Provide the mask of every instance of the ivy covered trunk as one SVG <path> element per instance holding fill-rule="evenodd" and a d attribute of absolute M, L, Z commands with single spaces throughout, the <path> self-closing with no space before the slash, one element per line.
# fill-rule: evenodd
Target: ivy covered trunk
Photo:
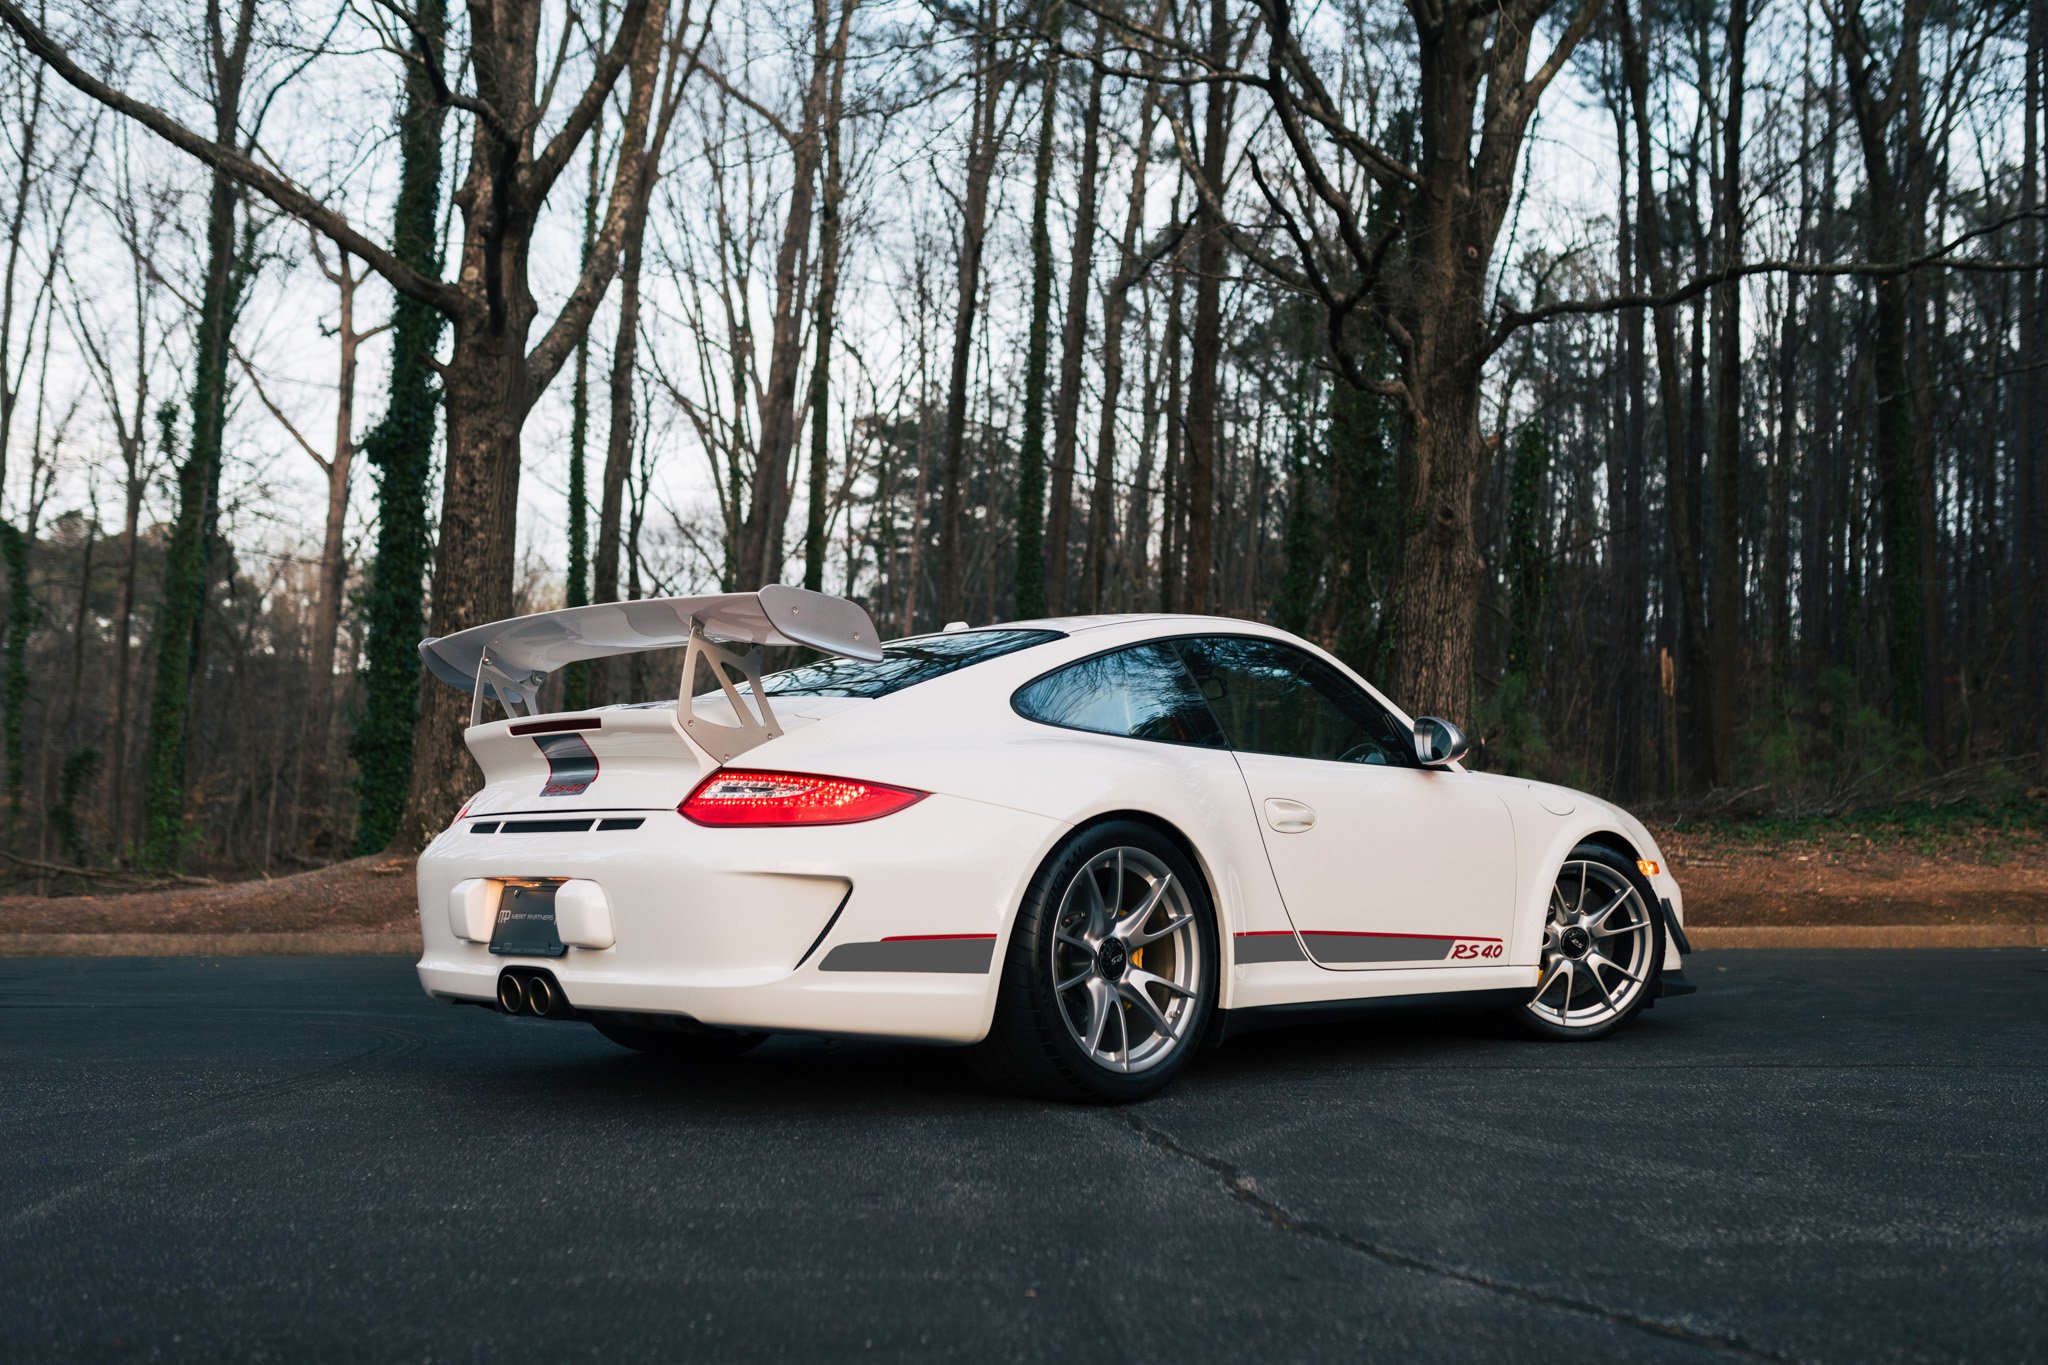
<path fill-rule="evenodd" d="M 376 478 L 378 514 L 374 558 L 368 577 L 365 629 L 364 701 L 351 741 L 358 772 L 357 853 L 373 853 L 392 841 L 410 782 L 416 704 L 422 670 L 416 648 L 424 626 L 424 589 L 431 553 L 428 523 L 438 398 L 432 366 L 445 321 L 440 311 L 429 303 L 400 292 L 395 302 L 389 395 L 382 419 L 363 444 Z M 435 98 L 428 76 L 417 63 L 408 63 L 400 125 L 400 178 L 392 237 L 394 255 L 425 277 L 438 278 L 441 260 L 438 240 L 444 108 Z M 414 19 L 436 48 L 445 29 L 446 0 L 416 0 Z"/>
<path fill-rule="evenodd" d="M 239 189 L 229 177 L 216 173 L 212 178 L 207 224 L 207 265 L 197 329 L 191 397 L 192 429 L 185 456 L 177 471 L 177 505 L 167 549 L 162 601 L 156 631 L 157 657 L 146 747 L 142 863 L 151 868 L 168 868 L 176 862 L 184 845 L 185 745 L 198 642 L 211 580 L 211 553 L 225 421 L 229 341 L 236 305 L 235 220 Z M 226 122 L 226 137 L 233 139 L 232 112 Z"/>
<path fill-rule="evenodd" d="M 1030 250 L 1032 263 L 1030 316 L 1025 359 L 1024 421 L 1016 488 L 1016 557 L 1014 578 L 1015 612 L 1019 617 L 1032 618 L 1046 614 L 1044 516 L 1046 458 L 1046 400 L 1053 263 L 1048 221 L 1048 206 L 1054 149 L 1058 67 L 1056 58 L 1048 61 L 1043 82 L 1041 117 L 1036 153 Z"/>
<path fill-rule="evenodd" d="M 531 404 L 524 344 L 528 322 L 516 325 L 509 318 L 494 332 L 485 317 L 456 324 L 452 356 L 443 374 L 450 455 L 444 485 L 428 634 L 434 638 L 512 615 L 520 461 L 520 431 Z M 417 847 L 432 838 L 472 792 L 474 775 L 463 746 L 472 696 L 423 676 L 418 693 L 418 742 L 406 808 L 414 824 L 398 831 L 399 841 Z"/>

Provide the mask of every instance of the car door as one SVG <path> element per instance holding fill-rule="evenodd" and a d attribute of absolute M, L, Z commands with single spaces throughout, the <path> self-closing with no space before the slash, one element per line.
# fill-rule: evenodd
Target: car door
<path fill-rule="evenodd" d="M 1514 910 L 1515 849 L 1507 808 L 1484 785 L 1459 772 L 1420 768 L 1407 729 L 1370 695 L 1326 661 L 1284 641 L 1252 636 L 1204 636 L 1177 641 L 1182 656 L 1239 761 L 1282 900 L 1311 957 L 1327 968 L 1354 969 L 1501 964 Z"/>

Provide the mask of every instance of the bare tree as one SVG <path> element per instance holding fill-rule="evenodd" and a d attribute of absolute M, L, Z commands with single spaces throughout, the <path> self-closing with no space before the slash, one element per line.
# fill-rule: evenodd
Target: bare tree
<path fill-rule="evenodd" d="M 666 6 L 653 0 L 627 0 L 606 46 L 594 55 L 590 78 L 545 143 L 538 137 L 565 65 L 566 43 L 544 64 L 539 6 L 507 12 L 478 0 L 470 6 L 470 92 L 446 86 L 438 50 L 424 64 L 443 101 L 472 115 L 469 161 L 455 199 L 464 226 L 455 280 L 430 279 L 287 177 L 217 138 L 209 139 L 87 71 L 12 0 L 0 0 L 0 18 L 62 79 L 307 223 L 376 269 L 395 289 L 433 305 L 450 320 L 454 343 L 442 373 L 448 425 L 448 451 L 429 628 L 437 635 L 510 614 L 522 422 L 535 399 L 560 370 L 589 324 L 617 266 L 629 218 L 652 166 L 643 151 L 664 59 L 680 53 L 689 13 L 668 33 Z M 538 214 L 622 73 L 631 92 L 621 134 L 631 152 L 617 159 L 604 223 L 585 268 L 538 342 L 529 340 L 539 312 L 526 267 Z M 423 684 L 413 778 L 394 847 L 417 847 L 438 830 L 466 792 L 468 762 L 460 741 L 463 700 L 448 688 Z"/>

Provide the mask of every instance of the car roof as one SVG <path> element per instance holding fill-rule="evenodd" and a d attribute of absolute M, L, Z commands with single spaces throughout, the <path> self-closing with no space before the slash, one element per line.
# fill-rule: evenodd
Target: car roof
<path fill-rule="evenodd" d="M 970 626 L 975 630 L 1045 629 L 1056 630 L 1069 635 L 1121 627 L 1142 627 L 1173 630 L 1212 630 L 1226 629 L 1234 633 L 1251 632 L 1281 636 L 1287 633 L 1263 623 L 1243 619 L 1191 613 L 1114 613 L 1025 619 Z"/>

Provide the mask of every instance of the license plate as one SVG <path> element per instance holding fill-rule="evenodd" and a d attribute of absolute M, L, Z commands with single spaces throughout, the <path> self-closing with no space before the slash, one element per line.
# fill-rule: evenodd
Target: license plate
<path fill-rule="evenodd" d="M 494 930 L 489 949 L 492 954 L 525 956 L 562 957 L 566 950 L 558 935 L 555 917 L 555 884 L 532 886 L 508 884 L 501 891 Z"/>

